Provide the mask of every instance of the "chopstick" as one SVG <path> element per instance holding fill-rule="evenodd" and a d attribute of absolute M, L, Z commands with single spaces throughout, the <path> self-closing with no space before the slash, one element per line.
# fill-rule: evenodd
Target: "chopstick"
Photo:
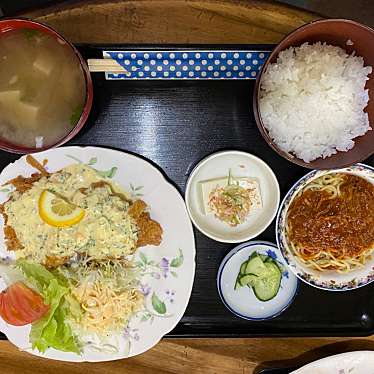
<path fill-rule="evenodd" d="M 107 58 L 109 59 L 88 59 L 87 61 L 90 73 L 91 72 L 102 72 L 119 73 L 123 73 L 127 75 L 127 76 L 131 75 L 131 73 L 123 67 L 116 61 L 113 59 Z"/>

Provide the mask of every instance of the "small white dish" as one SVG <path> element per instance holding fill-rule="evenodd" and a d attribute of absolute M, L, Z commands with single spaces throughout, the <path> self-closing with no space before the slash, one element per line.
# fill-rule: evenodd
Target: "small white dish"
<path fill-rule="evenodd" d="M 368 374 L 373 373 L 374 361 L 374 351 L 353 351 L 355 352 L 350 352 L 339 354 L 321 359 L 313 362 L 291 373 L 292 374 L 349 374 Z"/>
<path fill-rule="evenodd" d="M 199 162 L 190 175 L 187 182 L 185 197 L 187 207 L 191 220 L 198 229 L 207 236 L 220 242 L 235 243 L 243 242 L 255 237 L 264 231 L 268 227 L 275 217 L 278 207 L 280 199 L 280 194 L 279 185 L 276 176 L 268 165 L 263 161 L 254 155 L 240 151 L 222 151 L 211 155 Z M 202 209 L 201 192 L 199 188 L 199 182 L 211 179 L 228 176 L 229 169 L 234 177 L 251 177 L 256 178 L 259 182 L 262 200 L 262 209 L 251 213 L 243 224 L 233 227 L 221 221 L 212 214 L 204 215 Z"/>
<path fill-rule="evenodd" d="M 235 315 L 244 319 L 251 320 L 265 320 L 274 318 L 283 312 L 290 306 L 296 295 L 298 287 L 298 279 L 293 273 L 288 271 L 286 264 L 281 253 L 274 243 L 263 241 L 251 241 L 237 246 L 226 255 L 219 268 L 217 278 L 217 284 L 218 292 L 224 305 Z M 252 289 L 246 287 L 242 287 L 235 291 L 234 287 L 241 264 L 255 251 L 259 254 L 268 255 L 278 262 L 283 269 L 280 288 L 277 294 L 273 299 L 264 302 L 257 299 Z"/>

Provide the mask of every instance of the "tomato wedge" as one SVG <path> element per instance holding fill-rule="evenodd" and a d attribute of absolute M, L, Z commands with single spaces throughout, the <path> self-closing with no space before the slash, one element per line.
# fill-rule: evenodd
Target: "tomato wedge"
<path fill-rule="evenodd" d="M 8 294 L 5 294 L 3 298 L 3 302 L 2 309 L 0 312 L 1 317 L 8 323 L 16 326 L 20 326 L 24 325 L 23 321 L 20 316 L 20 315 L 16 309 L 10 305 Z"/>
<path fill-rule="evenodd" d="M 0 316 L 8 323 L 15 326 L 23 326 L 38 320 L 42 318 L 49 310 L 49 306 L 45 304 L 43 298 L 36 292 L 22 283 L 23 282 L 16 282 L 2 292 L 0 294 Z"/>

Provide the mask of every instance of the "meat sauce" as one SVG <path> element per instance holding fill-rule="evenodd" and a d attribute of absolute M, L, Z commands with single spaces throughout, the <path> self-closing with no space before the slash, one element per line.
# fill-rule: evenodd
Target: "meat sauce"
<path fill-rule="evenodd" d="M 328 250 L 337 258 L 357 257 L 368 249 L 374 247 L 374 185 L 361 177 L 348 174 L 340 174 L 343 180 L 340 186 L 340 194 L 336 197 L 331 198 L 331 194 L 325 190 L 307 190 L 293 200 L 288 211 L 289 238 L 292 243 L 302 247 L 305 258 L 313 258 L 322 250 Z"/>

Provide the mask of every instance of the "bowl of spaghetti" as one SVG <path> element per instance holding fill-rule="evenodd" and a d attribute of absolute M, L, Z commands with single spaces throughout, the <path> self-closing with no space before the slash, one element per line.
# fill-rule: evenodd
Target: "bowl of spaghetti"
<path fill-rule="evenodd" d="M 290 269 L 303 281 L 317 288 L 334 291 L 344 291 L 354 289 L 368 284 L 374 280 L 374 167 L 362 164 L 357 164 L 341 169 L 312 171 L 299 180 L 290 190 L 285 197 L 278 211 L 276 227 L 277 243 Z"/>

